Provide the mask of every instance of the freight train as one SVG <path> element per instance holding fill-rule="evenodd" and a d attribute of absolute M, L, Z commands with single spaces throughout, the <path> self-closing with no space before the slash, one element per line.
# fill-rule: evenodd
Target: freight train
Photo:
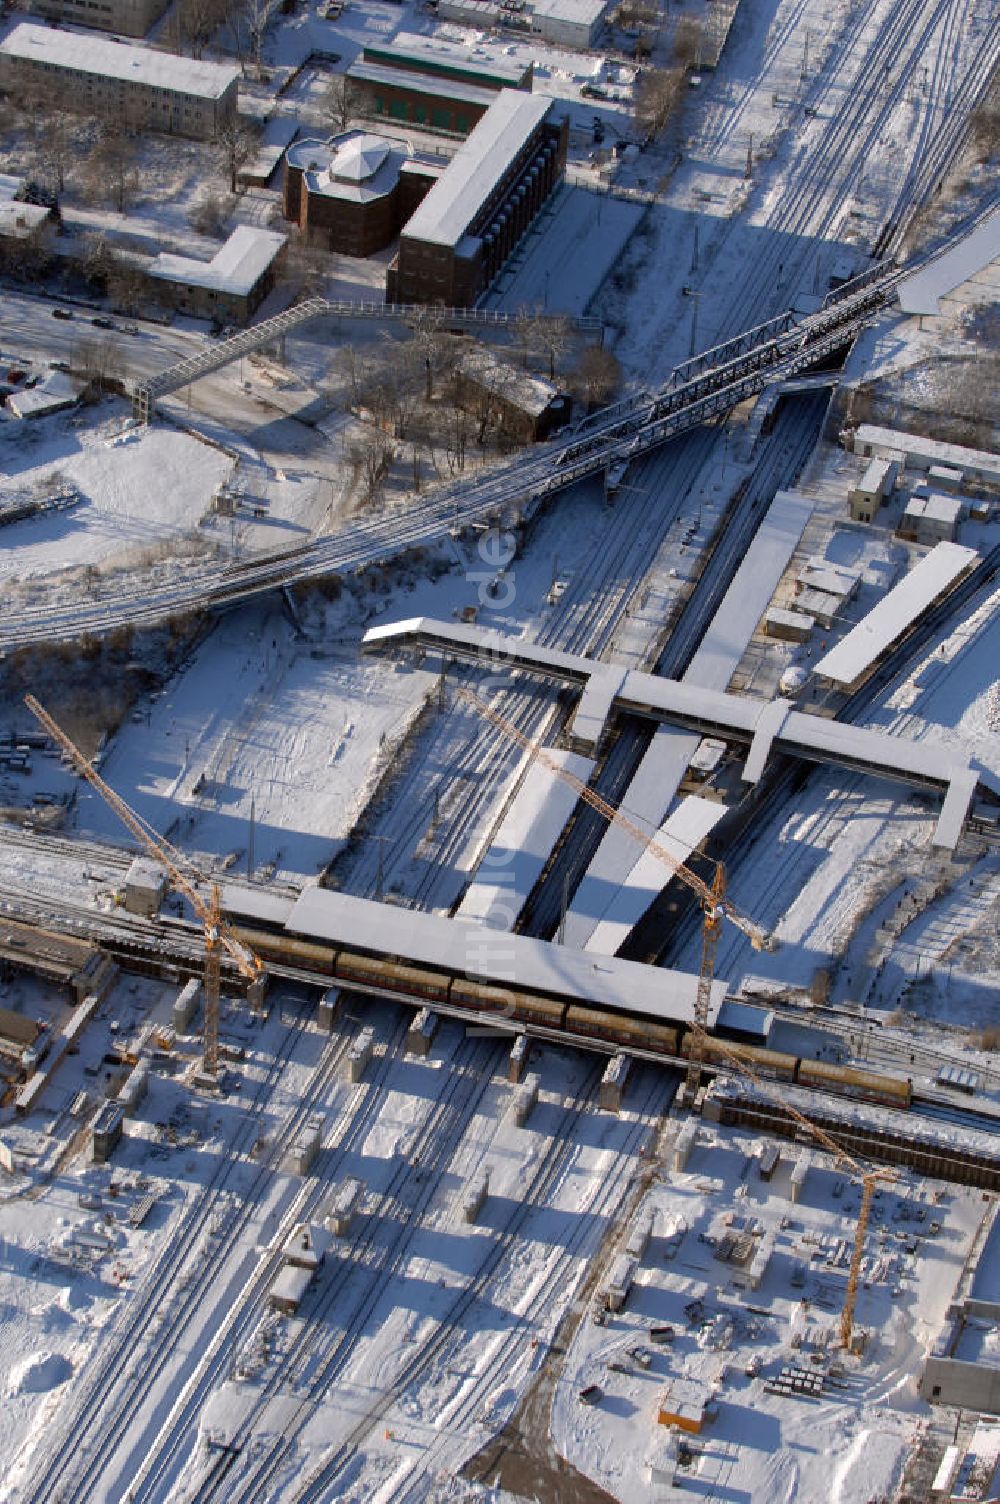
<path fill-rule="evenodd" d="M 631 1016 L 614 1008 L 596 1008 L 521 989 L 479 981 L 393 960 L 237 924 L 230 926 L 230 933 L 268 963 L 298 968 L 336 980 L 347 989 L 507 1019 L 531 1029 L 599 1040 L 618 1048 L 655 1053 L 675 1059 L 688 1057 L 692 1036 L 682 1023 L 658 1022 Z M 910 1080 L 804 1058 L 754 1045 L 709 1039 L 701 1052 L 707 1068 L 725 1067 L 734 1056 L 760 1076 L 903 1108 L 911 1105 L 912 1091 Z"/>

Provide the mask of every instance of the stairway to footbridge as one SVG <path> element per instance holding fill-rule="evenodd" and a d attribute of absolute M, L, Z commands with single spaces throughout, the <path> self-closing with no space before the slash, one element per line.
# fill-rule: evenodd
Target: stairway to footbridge
<path fill-rule="evenodd" d="M 419 324 L 445 330 L 463 330 L 514 327 L 519 315 L 475 308 L 448 308 L 313 298 L 205 348 L 196 355 L 173 364 L 156 375 L 135 381 L 131 390 L 134 418 L 148 424 L 157 401 L 244 356 L 282 343 L 288 333 L 323 317 L 383 323 Z M 566 320 L 578 333 L 603 338 L 603 325 L 596 319 L 579 317 Z"/>

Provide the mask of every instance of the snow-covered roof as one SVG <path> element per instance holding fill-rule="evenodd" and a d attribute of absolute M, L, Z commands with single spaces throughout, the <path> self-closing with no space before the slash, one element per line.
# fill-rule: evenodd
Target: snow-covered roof
<path fill-rule="evenodd" d="M 740 661 L 798 544 L 814 506 L 813 502 L 795 492 L 778 491 L 684 676 L 685 680 L 711 688 L 725 689 Z"/>
<path fill-rule="evenodd" d="M 460 148 L 448 169 L 432 188 L 403 230 L 403 238 L 454 247 L 459 243 L 485 202 L 494 191 L 532 135 L 549 113 L 551 100 L 516 90 L 505 89 L 498 94 L 489 109 Z"/>
<path fill-rule="evenodd" d="M 621 807 L 649 836 L 654 834 L 674 797 L 699 742 L 697 735 L 661 725 L 657 730 L 621 800 Z M 609 898 L 627 879 L 642 852 L 635 839 L 622 825 L 612 823 L 606 831 L 588 868 L 576 889 L 566 916 L 565 943 L 583 949 L 607 909 Z"/>
<path fill-rule="evenodd" d="M 323 145 L 310 143 L 312 149 L 309 158 L 303 157 L 304 177 L 309 193 L 351 202 L 369 202 L 390 193 L 398 180 L 400 170 L 407 157 L 406 149 L 372 133 L 358 130 L 348 132 Z"/>
<path fill-rule="evenodd" d="M 469 352 L 461 362 L 460 371 L 480 387 L 486 389 L 531 417 L 539 417 L 559 396 L 557 388 L 546 379 L 525 371 L 497 356 L 492 350 L 481 348 Z"/>
<path fill-rule="evenodd" d="M 209 263 L 169 253 L 159 253 L 148 269 L 149 275 L 168 281 L 201 287 L 237 296 L 248 295 L 266 272 L 285 244 L 287 236 L 276 232 L 263 230 L 251 226 L 239 225 Z"/>
<path fill-rule="evenodd" d="M 914 315 L 938 315 L 939 300 L 970 279 L 1000 256 L 1000 212 L 994 212 L 991 216 L 934 259 L 898 284 L 899 303 L 903 312 Z"/>
<path fill-rule="evenodd" d="M 976 550 L 952 543 L 941 542 L 814 666 L 816 676 L 835 684 L 852 685 L 929 607 L 940 596 L 972 567 L 978 557 Z"/>
<path fill-rule="evenodd" d="M 953 525 L 960 519 L 964 504 L 960 498 L 936 493 L 925 495 L 914 495 L 906 505 L 904 515 L 914 519 L 927 519 Z"/>
<path fill-rule="evenodd" d="M 804 589 L 818 590 L 832 596 L 841 597 L 850 597 L 857 588 L 860 581 L 860 570 L 831 563 L 825 559 L 814 559 L 809 560 L 798 572 L 797 579 Z"/>
<path fill-rule="evenodd" d="M 63 30 L 28 22 L 18 22 L 0 45 L 0 54 L 132 83 L 139 83 L 159 89 L 205 99 L 219 99 L 240 76 L 236 66 L 193 59 L 141 46 L 133 46 L 94 35 Z"/>
<path fill-rule="evenodd" d="M 287 924 L 289 933 L 380 955 L 388 954 L 451 974 L 481 976 L 485 980 L 555 995 L 585 1004 L 602 1004 L 657 1019 L 688 1021 L 694 1016 L 698 979 L 694 975 L 611 958 L 594 958 L 546 941 L 519 935 L 503 935 L 501 943 L 489 944 L 482 926 L 416 910 L 402 909 L 324 889 L 309 888 L 298 899 Z M 710 1020 L 713 1024 L 728 987 L 719 979 L 713 985 Z"/>
<path fill-rule="evenodd" d="M 7 399 L 7 407 L 20 419 L 40 416 L 61 410 L 75 404 L 86 384 L 60 372 L 51 372 L 32 388 L 26 388 L 10 394 Z"/>
<path fill-rule="evenodd" d="M 612 0 L 530 0 L 530 9 L 534 16 L 590 27 L 602 18 Z"/>
<path fill-rule="evenodd" d="M 479 46 L 474 52 L 468 45 L 413 33 L 399 32 L 391 41 L 365 45 L 364 60 L 374 62 L 386 57 L 399 60 L 400 65 L 412 60 L 427 67 L 454 68 L 518 87 L 529 68 L 524 63 L 513 63 L 508 59 Z"/>
<path fill-rule="evenodd" d="M 497 98 L 497 92 L 491 88 L 441 76 L 408 71 L 390 65 L 358 60 L 347 69 L 347 78 L 361 82 L 394 86 L 408 91 L 444 99 L 483 105 L 488 108 Z"/>
<path fill-rule="evenodd" d="M 9 200 L 0 199 L 0 236 L 10 239 L 20 239 L 28 236 L 51 217 L 52 209 L 48 206 Z"/>
<path fill-rule="evenodd" d="M 941 465 L 988 479 L 995 483 L 1000 483 L 1000 457 L 992 453 L 874 425 L 860 424 L 853 437 L 854 452 L 861 453 L 869 446 L 876 453 L 881 450 L 904 456 L 907 463 L 914 468 L 927 468 Z"/>
<path fill-rule="evenodd" d="M 504 817 L 472 883 L 457 910 L 457 918 L 480 921 L 493 930 L 511 930 L 542 871 L 571 814 L 578 797 L 574 788 L 541 764 L 533 761 Z M 547 754 L 564 769 L 587 783 L 594 765 L 589 759 L 553 748 Z"/>
<path fill-rule="evenodd" d="M 590 953 L 614 956 L 672 877 L 670 868 L 657 853 L 647 849 L 639 858 L 617 891 L 606 895 L 608 900 L 604 913 L 586 943 L 585 949 Z M 678 864 L 683 864 L 692 853 L 700 847 L 713 827 L 728 812 L 725 805 L 696 796 L 684 798 L 656 834 L 656 840 Z"/>

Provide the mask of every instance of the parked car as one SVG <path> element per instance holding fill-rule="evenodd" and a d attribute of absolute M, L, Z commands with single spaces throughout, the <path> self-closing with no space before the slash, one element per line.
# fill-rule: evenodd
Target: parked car
<path fill-rule="evenodd" d="M 72 311 L 57 307 L 52 310 L 52 316 L 57 319 L 64 320 L 70 320 L 74 317 Z"/>
<path fill-rule="evenodd" d="M 111 330 L 115 328 L 113 321 L 109 318 L 104 316 L 97 316 L 91 319 L 92 326 L 106 330 Z"/>

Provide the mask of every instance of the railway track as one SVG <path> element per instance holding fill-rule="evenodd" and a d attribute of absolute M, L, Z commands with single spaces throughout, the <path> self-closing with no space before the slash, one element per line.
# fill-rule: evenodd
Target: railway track
<path fill-rule="evenodd" d="M 313 1220 L 330 1195 L 331 1181 L 348 1155 L 357 1151 L 384 1105 L 390 1072 L 402 1042 L 406 1025 L 399 1019 L 368 1070 L 359 1105 L 355 1091 L 332 1127 L 312 1169 L 271 1240 L 270 1251 L 246 1281 L 207 1359 L 191 1378 L 165 1426 L 161 1428 L 130 1488 L 134 1504 L 172 1497 L 178 1468 L 196 1445 L 201 1412 L 209 1393 L 228 1375 L 234 1359 L 251 1338 L 262 1317 L 268 1289 L 282 1262 L 282 1249 L 297 1222 Z M 295 1124 L 301 1126 L 316 1111 L 324 1093 L 337 1078 L 347 1052 L 358 1032 L 354 1030 L 341 1036 L 327 1052 L 322 1081 L 296 1116 Z M 222 1478 L 227 1470 L 218 1461 L 212 1470 Z M 289 1143 L 289 1134 L 282 1132 L 280 1142 Z"/>
<path fill-rule="evenodd" d="M 405 1156 L 341 1255 L 338 1249 L 337 1270 L 350 1265 L 345 1280 L 352 1297 L 350 1314 L 338 1336 L 328 1335 L 345 1297 L 345 1283 L 331 1279 L 329 1270 L 317 1296 L 309 1302 L 290 1348 L 274 1366 L 251 1413 L 241 1423 L 231 1443 L 233 1461 L 201 1482 L 193 1498 L 199 1504 L 223 1497 L 228 1504 L 269 1497 L 293 1453 L 296 1439 L 322 1400 L 349 1365 L 358 1342 L 383 1297 L 389 1281 L 399 1273 L 430 1204 L 439 1191 L 442 1176 L 490 1084 L 498 1050 L 496 1041 L 465 1040 L 450 1066 L 446 1084 L 430 1108 Z M 254 1445 L 248 1467 L 242 1464 L 257 1423 L 271 1397 L 280 1393 L 302 1396 L 283 1422 L 281 1435 L 265 1446 Z"/>
<path fill-rule="evenodd" d="M 191 1209 L 146 1276 L 141 1287 L 125 1303 L 122 1315 L 95 1358 L 93 1375 L 81 1394 L 62 1411 L 53 1436 L 47 1435 L 47 1455 L 21 1494 L 31 1504 L 67 1499 L 69 1490 L 77 1498 L 91 1497 L 108 1476 L 110 1460 L 127 1431 L 149 1400 L 149 1387 L 176 1356 L 174 1343 L 190 1321 L 197 1320 L 214 1277 L 212 1260 L 201 1260 L 189 1280 L 183 1274 L 210 1230 L 219 1247 L 235 1241 L 249 1222 L 255 1204 L 252 1194 L 225 1201 L 229 1182 L 237 1182 L 247 1167 L 254 1169 L 252 1190 L 259 1190 L 275 1166 L 257 1164 L 252 1157 L 266 1103 L 296 1045 L 299 1029 L 289 1028 L 254 1095 L 248 1113 L 236 1134 L 229 1154 L 222 1158 Z M 154 1331 L 158 1338 L 144 1364 L 137 1367 L 133 1358 Z M 309 1108 L 306 1104 L 291 1115 L 287 1128 L 305 1121 Z M 157 1316 L 172 1304 L 173 1309 L 161 1325 Z"/>

